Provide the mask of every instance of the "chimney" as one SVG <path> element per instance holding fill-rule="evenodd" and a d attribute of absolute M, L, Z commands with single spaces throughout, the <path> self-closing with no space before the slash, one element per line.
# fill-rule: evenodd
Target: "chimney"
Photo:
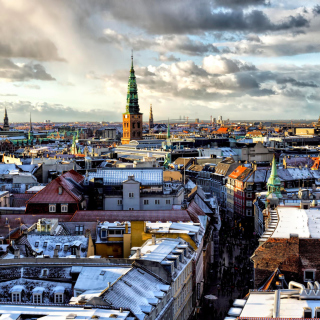
<path fill-rule="evenodd" d="M 59 258 L 58 250 L 56 247 L 54 250 L 53 258 Z"/>
<path fill-rule="evenodd" d="M 136 258 L 139 259 L 141 258 L 141 250 L 139 247 L 136 251 Z"/>
<path fill-rule="evenodd" d="M 125 222 L 125 234 L 128 234 L 128 224 L 129 223 Z"/>
<path fill-rule="evenodd" d="M 76 248 L 76 257 L 77 259 L 80 258 L 80 249 L 78 248 Z"/>
<path fill-rule="evenodd" d="M 156 236 L 154 233 L 152 236 L 152 245 L 155 245 L 156 243 Z"/>
<path fill-rule="evenodd" d="M 20 257 L 20 249 L 14 249 L 14 259 L 19 259 Z"/>
<path fill-rule="evenodd" d="M 90 237 L 91 233 L 90 229 L 86 229 L 85 232 L 85 237 L 88 238 Z"/>

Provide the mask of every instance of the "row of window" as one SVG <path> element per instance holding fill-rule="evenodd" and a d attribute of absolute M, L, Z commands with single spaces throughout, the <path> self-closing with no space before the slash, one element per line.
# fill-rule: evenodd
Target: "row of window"
<path fill-rule="evenodd" d="M 62 293 L 55 293 L 54 296 L 54 303 L 60 304 L 64 302 L 64 294 Z M 36 293 L 34 293 L 33 296 L 33 303 L 40 304 L 42 303 L 42 294 Z M 21 302 L 21 293 L 12 293 L 12 302 Z"/>
<path fill-rule="evenodd" d="M 135 132 L 137 131 L 133 131 L 132 133 L 132 137 L 137 137 L 135 136 L 140 137 L 141 136 L 141 132 L 139 131 Z M 129 132 L 124 132 L 123 135 L 125 137 L 129 137 Z"/>
<path fill-rule="evenodd" d="M 105 238 L 107 237 L 107 233 L 108 231 L 108 235 L 121 235 L 123 234 L 125 230 L 121 229 L 102 229 L 101 232 L 101 238 Z"/>
<path fill-rule="evenodd" d="M 56 209 L 57 205 L 55 204 L 49 204 L 49 212 L 56 212 Z M 61 204 L 61 212 L 68 212 L 68 204 Z"/>
<path fill-rule="evenodd" d="M 155 205 L 160 205 L 160 199 L 155 199 L 154 202 Z M 144 199 L 143 204 L 145 205 L 149 205 L 149 199 Z M 170 199 L 166 199 L 166 205 L 170 205 L 171 204 L 171 200 Z M 119 204 L 117 205 L 122 205 L 123 203 L 122 199 L 119 199 L 117 203 Z M 129 198 L 134 198 L 134 193 L 129 193 Z"/>

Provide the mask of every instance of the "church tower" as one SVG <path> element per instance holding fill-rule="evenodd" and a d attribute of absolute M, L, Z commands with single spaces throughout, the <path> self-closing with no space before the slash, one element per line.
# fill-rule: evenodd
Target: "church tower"
<path fill-rule="evenodd" d="M 151 132 L 154 126 L 153 119 L 152 105 L 150 103 L 150 108 L 149 123 L 149 133 Z"/>
<path fill-rule="evenodd" d="M 7 114 L 7 111 L 5 107 L 4 123 L 3 126 L 3 131 L 9 131 L 9 122 Z"/>
<path fill-rule="evenodd" d="M 277 171 L 275 156 L 273 158 L 270 176 L 267 182 L 267 188 L 268 190 L 267 195 L 267 199 L 266 206 L 268 202 L 272 207 L 277 206 L 279 203 L 279 199 L 283 198 L 282 197 L 281 190 L 281 182 L 278 176 Z"/>
<path fill-rule="evenodd" d="M 132 140 L 138 140 L 142 139 L 142 114 L 140 111 L 138 101 L 138 96 L 136 79 L 133 64 L 133 56 L 131 56 L 131 66 L 128 84 L 127 98 L 126 111 L 123 115 L 123 131 L 122 144 L 128 144 Z"/>

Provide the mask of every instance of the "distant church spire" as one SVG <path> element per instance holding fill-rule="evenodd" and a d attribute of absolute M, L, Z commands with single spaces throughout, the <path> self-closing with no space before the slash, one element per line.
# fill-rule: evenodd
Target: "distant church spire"
<path fill-rule="evenodd" d="M 29 130 L 31 133 L 33 130 L 31 118 L 31 111 L 30 113 L 30 117 Z"/>
<path fill-rule="evenodd" d="M 9 131 L 10 125 L 9 127 L 9 122 L 7 112 L 6 106 L 5 108 L 4 122 L 3 129 L 5 131 Z"/>
<path fill-rule="evenodd" d="M 167 139 L 170 139 L 171 136 L 170 131 L 170 126 L 169 119 L 168 117 L 167 131 Z"/>
<path fill-rule="evenodd" d="M 150 108 L 149 123 L 149 131 L 151 131 L 153 129 L 154 125 L 153 121 L 153 117 L 152 104 L 150 104 Z"/>

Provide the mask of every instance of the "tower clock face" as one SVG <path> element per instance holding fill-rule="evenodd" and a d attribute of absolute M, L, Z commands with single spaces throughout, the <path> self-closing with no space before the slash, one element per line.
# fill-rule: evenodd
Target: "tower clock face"
<path fill-rule="evenodd" d="M 125 119 L 126 118 L 129 116 L 125 115 Z"/>

